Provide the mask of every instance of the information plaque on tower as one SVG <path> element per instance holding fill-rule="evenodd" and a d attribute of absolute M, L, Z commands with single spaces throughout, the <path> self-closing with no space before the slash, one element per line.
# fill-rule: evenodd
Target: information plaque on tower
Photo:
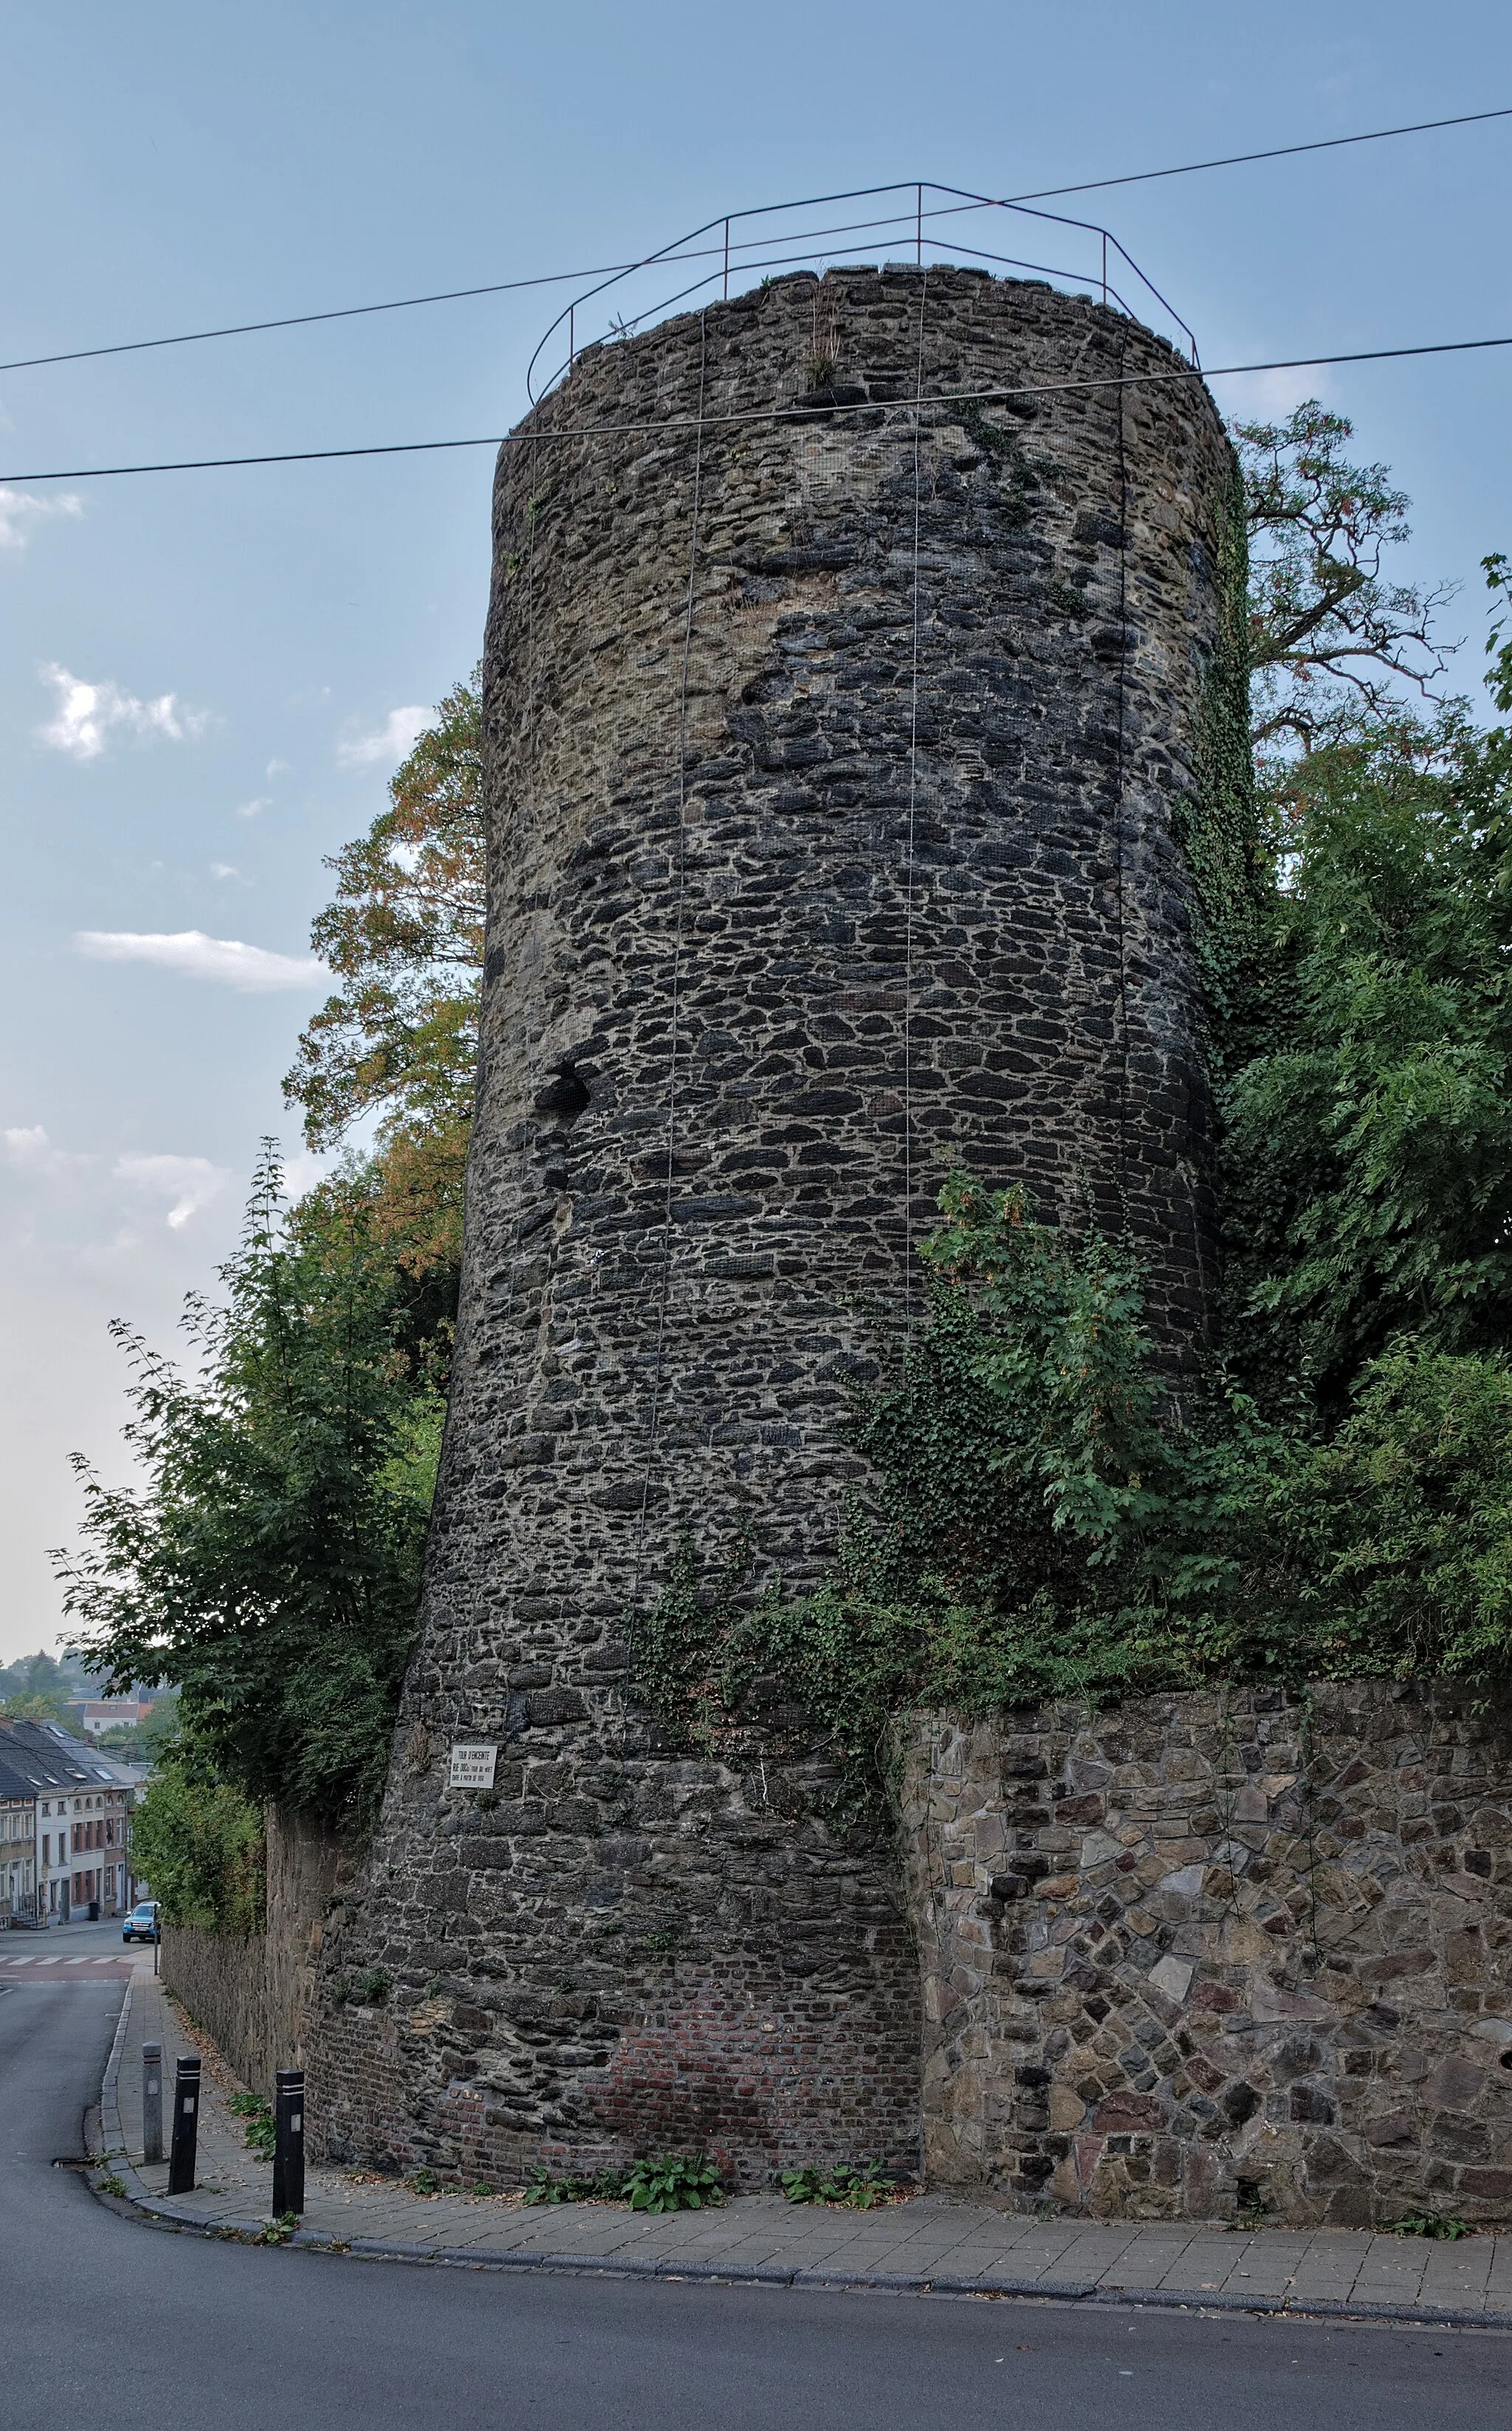
<path fill-rule="evenodd" d="M 496 1745 L 473 1743 L 457 1743 L 451 1749 L 449 1786 L 453 1788 L 490 1788 L 493 1785 L 498 1750 Z"/>

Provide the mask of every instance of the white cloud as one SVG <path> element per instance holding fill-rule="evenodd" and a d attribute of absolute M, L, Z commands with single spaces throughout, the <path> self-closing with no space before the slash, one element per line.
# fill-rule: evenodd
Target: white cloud
<path fill-rule="evenodd" d="M 93 1162 L 91 1157 L 63 1151 L 53 1146 L 43 1127 L 39 1126 L 8 1128 L 2 1132 L 8 1162 L 18 1169 L 38 1174 L 49 1179 L 59 1179 Z"/>
<path fill-rule="evenodd" d="M 79 1200 L 79 1185 L 88 1176 L 96 1204 L 118 1217 L 121 1188 L 140 1198 L 167 1199 L 166 1224 L 174 1232 L 181 1231 L 194 1214 L 219 1197 L 232 1178 L 231 1172 L 204 1157 L 130 1152 L 118 1154 L 105 1174 L 105 1160 L 97 1155 L 69 1153 L 54 1146 L 42 1125 L 0 1130 L 5 1162 L 19 1172 L 63 1192 L 66 1199 Z M 122 1229 L 116 1229 L 107 1242 L 85 1246 L 80 1254 L 86 1259 L 111 1258 L 141 1246 L 141 1236 L 132 1219 Z"/>
<path fill-rule="evenodd" d="M 331 1168 L 331 1159 L 326 1156 L 301 1149 L 284 1157 L 281 1166 L 283 1186 L 291 1200 L 298 1201 L 323 1179 Z"/>
<path fill-rule="evenodd" d="M 92 960 L 148 963 L 188 978 L 210 981 L 246 994 L 318 986 L 326 977 L 324 966 L 315 959 L 281 954 L 240 941 L 212 938 L 198 930 L 170 933 L 79 931 L 75 936 L 75 950 Z"/>
<path fill-rule="evenodd" d="M 112 1178 L 151 1195 L 168 1197 L 173 1202 L 165 1217 L 170 1229 L 180 1230 L 195 1213 L 212 1201 L 231 1179 L 230 1171 L 201 1157 L 162 1154 L 125 1154 L 116 1160 Z"/>
<path fill-rule="evenodd" d="M 238 802 L 235 813 L 239 819 L 255 819 L 259 812 L 269 810 L 273 807 L 273 796 L 269 794 L 259 794 L 255 801 L 247 802 Z"/>
<path fill-rule="evenodd" d="M 344 768 L 359 768 L 386 763 L 395 765 L 406 757 L 422 731 L 430 724 L 433 713 L 426 707 L 410 705 L 390 711 L 381 730 L 340 743 L 337 749 L 338 763 Z"/>
<path fill-rule="evenodd" d="M 275 756 L 267 763 L 265 773 L 267 779 L 272 780 L 284 773 L 288 773 L 291 763 Z"/>
<path fill-rule="evenodd" d="M 70 493 L 42 498 L 0 485 L 0 549 L 25 547 L 30 535 L 30 528 L 36 521 L 58 515 L 78 519 L 83 513 L 83 500 Z"/>
<path fill-rule="evenodd" d="M 52 722 L 36 729 L 38 740 L 84 763 L 101 755 L 111 731 L 122 729 L 141 738 L 157 735 L 177 741 L 198 736 L 208 723 L 208 713 L 184 709 L 172 692 L 146 702 L 124 692 L 111 680 L 90 684 L 58 663 L 47 663 L 41 668 L 42 678 L 58 691 L 58 713 Z"/>
<path fill-rule="evenodd" d="M 233 880 L 241 885 L 250 885 L 253 881 L 247 880 L 235 865 L 221 862 L 213 862 L 210 865 L 210 874 L 219 880 Z"/>

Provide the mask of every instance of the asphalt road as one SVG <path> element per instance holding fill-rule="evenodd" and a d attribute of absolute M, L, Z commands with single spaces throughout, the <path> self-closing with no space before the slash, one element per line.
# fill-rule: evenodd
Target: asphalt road
<path fill-rule="evenodd" d="M 1148 2310 L 471 2273 L 226 2245 L 153 2231 L 107 2211 L 57 2158 L 76 2156 L 119 2012 L 121 1985 L 72 1980 L 14 1981 L 0 1992 L 0 2418 L 8 2431 L 53 2431 L 73 2421 L 177 2431 L 1488 2431 L 1512 2422 L 1512 2337 L 1189 2317 Z M 69 1953 L 118 1948 L 105 1926 L 70 1932 Z"/>

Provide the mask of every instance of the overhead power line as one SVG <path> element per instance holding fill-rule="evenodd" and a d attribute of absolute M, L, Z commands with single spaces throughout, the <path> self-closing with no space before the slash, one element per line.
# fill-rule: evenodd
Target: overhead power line
<path fill-rule="evenodd" d="M 793 408 L 775 406 L 733 413 L 703 415 L 701 427 L 693 418 L 673 416 L 655 421 L 571 425 L 555 429 L 192 460 L 36 471 L 0 472 L 0 484 L 105 478 L 208 469 L 224 469 L 452 451 L 516 444 L 535 445 L 603 437 L 651 435 L 675 429 L 769 422 L 783 418 Z M 1222 377 L 1493 350 L 1512 346 L 1511 335 L 1211 367 L 1204 370 L 1178 366 L 1153 372 L 1085 377 L 975 391 L 948 391 L 918 399 L 921 404 L 983 404 L 1021 397 L 1164 384 L 1202 382 Z M 876 411 L 874 401 L 824 407 L 832 416 Z"/>
<path fill-rule="evenodd" d="M 637 263 L 621 263 L 582 270 L 566 271 L 457 290 L 194 331 L 158 338 L 102 345 L 0 363 L 0 373 L 93 360 L 103 357 L 191 344 L 230 337 L 260 333 L 536 288 L 620 274 L 637 267 Z"/>
<path fill-rule="evenodd" d="M 1457 116 L 1211 159 L 1156 170 L 1066 185 L 1005 198 L 1018 203 L 1029 203 L 1229 167 L 1281 159 L 1500 119 L 1512 116 L 1512 108 L 1503 108 Z"/>
<path fill-rule="evenodd" d="M 509 280 L 140 340 L 75 349 L 0 363 L 0 374 L 274 331 L 591 279 L 617 277 L 655 261 L 691 258 L 673 252 L 625 262 L 533 276 Z M 1242 153 L 994 198 L 1005 208 L 1207 172 L 1511 118 L 1512 105 L 1477 112 Z"/>

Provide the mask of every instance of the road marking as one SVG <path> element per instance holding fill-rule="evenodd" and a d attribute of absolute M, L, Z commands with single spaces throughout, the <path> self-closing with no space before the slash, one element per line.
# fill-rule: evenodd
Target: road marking
<path fill-rule="evenodd" d="M 89 1959 L 92 1967 L 107 1967 L 113 1981 L 130 1978 L 131 1970 L 116 1959 Z M 11 1984 L 20 1972 L 20 1967 L 5 1964 L 5 1959 L 0 1959 L 0 1984 Z M 49 1975 L 49 1984 L 83 1984 L 83 1976 L 53 1976 Z M 40 1977 L 30 1973 L 26 1978 L 26 1984 L 36 1984 Z M 46 1959 L 39 1959 L 39 1967 L 46 1967 Z M 53 1964 L 60 1964 L 57 1958 Z"/>
<path fill-rule="evenodd" d="M 65 1959 L 58 1955 L 46 1956 L 27 1954 L 14 1958 L 0 1957 L 0 1977 L 8 1976 L 26 1968 L 45 1969 L 75 1968 L 88 1965 L 111 1970 L 113 1976 L 134 1973 L 133 1961 L 129 1957 L 98 1956 Z"/>

